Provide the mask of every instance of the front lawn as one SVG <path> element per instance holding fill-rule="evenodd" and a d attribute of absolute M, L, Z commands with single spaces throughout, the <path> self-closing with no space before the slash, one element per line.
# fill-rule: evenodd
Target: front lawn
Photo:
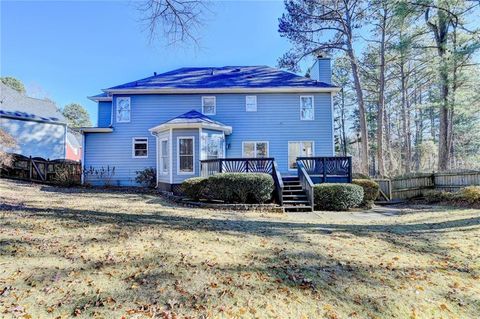
<path fill-rule="evenodd" d="M 478 318 L 480 310 L 480 211 L 442 208 L 399 210 L 392 215 L 376 213 L 329 213 L 288 215 L 210 211 L 175 207 L 155 196 L 124 192 L 62 188 L 0 180 L 0 317 L 47 318 L 90 317 L 107 318 L 310 318 Z"/>

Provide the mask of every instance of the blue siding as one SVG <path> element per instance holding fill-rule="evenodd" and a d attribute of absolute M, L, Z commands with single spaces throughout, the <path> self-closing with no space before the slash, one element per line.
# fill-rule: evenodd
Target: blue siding
<path fill-rule="evenodd" d="M 9 151 L 21 154 L 26 156 L 39 157 L 47 159 L 61 159 L 65 158 L 65 132 L 66 126 L 64 125 L 31 121 L 27 121 L 5 118 L 0 118 L 0 127 L 12 136 L 14 137 L 17 143 L 17 147 Z"/>
<path fill-rule="evenodd" d="M 213 119 L 233 127 L 233 133 L 227 137 L 227 157 L 242 157 L 242 141 L 269 141 L 269 156 L 275 157 L 283 174 L 292 174 L 288 170 L 288 141 L 314 141 L 314 151 L 317 156 L 334 156 L 333 145 L 331 93 L 299 94 L 257 94 L 257 112 L 245 112 L 245 96 L 250 94 L 216 94 L 216 115 L 209 116 Z M 87 134 L 85 149 L 85 165 L 101 166 L 112 165 L 116 167 L 115 183 L 121 185 L 134 185 L 135 171 L 148 167 L 156 167 L 156 148 L 155 139 L 147 130 L 181 114 L 194 109 L 201 112 L 201 94 L 188 94 L 184 95 L 131 95 L 131 123 L 116 123 L 114 116 L 114 133 L 103 133 Z M 149 137 L 149 159 L 132 159 L 131 153 L 132 143 L 132 137 Z M 304 95 L 314 95 L 315 121 L 300 121 L 300 97 Z M 173 163 L 174 183 L 180 182 L 185 176 L 176 176 L 177 142 L 178 132 L 174 131 L 173 142 Z M 195 134 L 196 162 L 196 174 L 198 175 L 199 146 L 198 130 L 194 130 Z"/>
<path fill-rule="evenodd" d="M 99 102 L 98 105 L 98 127 L 109 127 L 111 124 L 111 118 L 112 102 Z"/>
<path fill-rule="evenodd" d="M 330 58 L 319 58 L 314 64 L 311 69 L 310 74 L 311 79 L 330 84 L 332 83 L 332 77 L 331 62 Z"/>

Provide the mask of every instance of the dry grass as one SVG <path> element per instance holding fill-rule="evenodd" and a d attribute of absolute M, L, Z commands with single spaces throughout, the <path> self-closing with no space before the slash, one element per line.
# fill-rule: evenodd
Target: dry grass
<path fill-rule="evenodd" d="M 231 213 L 173 207 L 154 196 L 131 193 L 105 192 L 97 190 L 65 189 L 0 180 L 0 317 L 49 318 L 85 317 L 110 318 L 141 318 L 145 317 L 178 318 L 477 318 L 480 311 L 480 210 L 432 209 L 401 211 L 397 216 L 365 215 L 358 213 L 325 213 L 313 218 L 303 215 L 292 216 L 249 213 Z"/>

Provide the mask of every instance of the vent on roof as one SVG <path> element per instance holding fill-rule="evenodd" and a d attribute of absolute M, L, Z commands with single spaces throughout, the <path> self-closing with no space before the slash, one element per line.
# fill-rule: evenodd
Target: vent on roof
<path fill-rule="evenodd" d="M 157 76 L 157 72 L 154 72 L 154 76 Z"/>
<path fill-rule="evenodd" d="M 211 72 L 210 72 L 212 76 L 215 75 L 214 69 L 211 69 Z"/>

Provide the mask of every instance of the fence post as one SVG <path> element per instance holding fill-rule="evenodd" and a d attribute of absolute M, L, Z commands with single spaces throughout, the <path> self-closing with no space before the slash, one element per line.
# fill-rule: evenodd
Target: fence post
<path fill-rule="evenodd" d="M 29 160 L 29 179 L 31 180 L 33 176 L 32 166 L 33 166 L 32 162 L 32 158 L 30 155 Z"/>

